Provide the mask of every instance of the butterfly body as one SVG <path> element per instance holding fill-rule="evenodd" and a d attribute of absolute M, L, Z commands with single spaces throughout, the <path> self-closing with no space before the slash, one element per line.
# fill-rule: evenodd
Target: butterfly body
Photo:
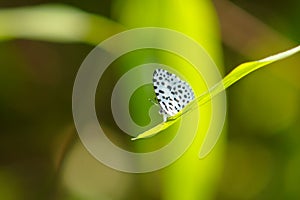
<path fill-rule="evenodd" d="M 186 82 L 180 79 L 178 76 L 163 69 L 156 69 L 153 74 L 153 85 L 157 100 L 160 107 L 159 113 L 163 116 L 163 120 L 166 121 L 168 117 L 174 116 L 179 112 L 191 101 L 195 98 L 194 93 L 190 85 Z"/>

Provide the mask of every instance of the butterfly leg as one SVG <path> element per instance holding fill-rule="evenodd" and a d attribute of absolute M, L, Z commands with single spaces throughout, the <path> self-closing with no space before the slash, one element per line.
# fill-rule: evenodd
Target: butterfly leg
<path fill-rule="evenodd" d="M 169 115 L 165 113 L 163 109 L 160 109 L 159 112 L 160 116 L 161 114 L 163 118 L 163 122 L 166 122 L 168 117 L 169 117 Z"/>
<path fill-rule="evenodd" d="M 163 122 L 166 122 L 167 120 L 168 115 L 167 117 L 167 115 L 163 114 Z"/>

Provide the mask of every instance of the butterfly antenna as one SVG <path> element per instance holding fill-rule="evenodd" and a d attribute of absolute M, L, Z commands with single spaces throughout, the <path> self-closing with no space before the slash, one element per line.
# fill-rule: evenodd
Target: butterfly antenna
<path fill-rule="evenodd" d="M 157 106 L 158 106 L 158 103 L 154 100 L 150 98 L 147 99 L 153 104 Z"/>

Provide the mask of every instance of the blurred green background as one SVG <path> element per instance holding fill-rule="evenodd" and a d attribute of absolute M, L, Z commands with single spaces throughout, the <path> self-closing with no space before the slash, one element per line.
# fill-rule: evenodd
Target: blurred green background
<path fill-rule="evenodd" d="M 72 117 L 72 88 L 77 71 L 87 54 L 101 41 L 114 34 L 129 28 L 155 25 L 178 30 L 192 37 L 205 47 L 225 75 L 240 63 L 261 58 L 295 46 L 300 40 L 300 1 L 296 0 L 279 1 L 255 0 L 218 0 L 212 1 L 200 0 L 178 1 L 172 0 L 150 1 L 122 0 L 78 1 L 72 0 L 56 1 L 33 0 L 29 1 L 14 0 L 0 2 L 0 169 L 0 199 L 113 199 L 215 199 L 219 200 L 268 199 L 300 199 L 300 115 L 299 102 L 300 80 L 300 55 L 278 62 L 251 74 L 227 89 L 228 111 L 227 133 L 223 135 L 216 149 L 203 161 L 187 156 L 168 168 L 155 172 L 144 174 L 128 174 L 112 170 L 95 160 L 82 145 L 75 130 Z M 22 10 L 12 9 L 28 7 L 29 16 Z M 47 7 L 50 3 L 69 7 Z M 113 124 L 106 123 L 107 128 L 114 132 Z M 187 179 L 182 178 L 180 174 L 189 174 Z M 122 146 L 131 145 L 121 140 Z M 44 4 L 44 7 L 31 7 Z M 199 145 L 195 147 L 199 151 Z"/>

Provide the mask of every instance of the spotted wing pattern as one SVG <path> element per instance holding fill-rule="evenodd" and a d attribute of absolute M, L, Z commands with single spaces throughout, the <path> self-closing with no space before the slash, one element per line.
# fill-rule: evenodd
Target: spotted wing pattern
<path fill-rule="evenodd" d="M 156 69 L 153 74 L 153 83 L 154 89 L 159 105 L 161 109 L 160 112 L 164 117 L 164 122 L 167 117 L 173 116 L 181 110 L 191 101 L 195 98 L 194 93 L 192 89 L 187 82 L 182 80 L 174 74 L 171 73 L 163 69 Z"/>

